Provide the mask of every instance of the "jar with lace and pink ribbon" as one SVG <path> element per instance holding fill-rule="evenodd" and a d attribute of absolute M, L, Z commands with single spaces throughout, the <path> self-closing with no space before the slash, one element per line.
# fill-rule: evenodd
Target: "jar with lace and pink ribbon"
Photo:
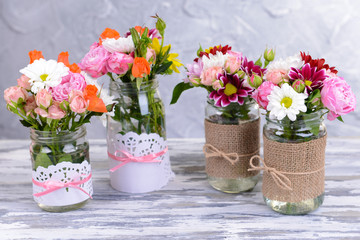
<path fill-rule="evenodd" d="M 91 168 L 89 156 L 89 145 L 86 139 L 86 128 L 83 126 L 75 131 L 42 131 L 31 129 L 30 133 L 31 141 L 30 148 L 32 167 L 33 196 L 39 207 L 46 211 L 55 212 L 62 212 L 77 209 L 85 205 L 87 201 L 91 198 L 93 193 Z"/>

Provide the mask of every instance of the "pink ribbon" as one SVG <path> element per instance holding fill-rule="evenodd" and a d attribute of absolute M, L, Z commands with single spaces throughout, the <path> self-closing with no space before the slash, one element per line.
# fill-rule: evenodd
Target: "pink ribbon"
<path fill-rule="evenodd" d="M 134 162 L 149 163 L 161 162 L 161 160 L 155 160 L 160 156 L 161 156 L 167 152 L 168 151 L 168 147 L 165 148 L 165 149 L 157 153 L 153 153 L 148 155 L 137 157 L 136 157 L 125 151 L 124 150 L 118 151 L 115 152 L 114 155 L 109 152 L 108 151 L 108 156 L 114 160 L 122 162 L 118 165 L 109 170 L 111 171 L 109 172 L 114 172 L 120 168 L 121 167 L 130 162 Z M 122 157 L 116 156 L 119 152 L 124 154 L 127 157 Z"/>
<path fill-rule="evenodd" d="M 36 185 L 46 189 L 45 191 L 33 194 L 35 197 L 39 197 L 50 193 L 59 189 L 64 188 L 71 187 L 80 190 L 90 197 L 92 200 L 92 198 L 93 197 L 82 188 L 78 186 L 90 180 L 92 176 L 91 172 L 87 177 L 79 181 L 76 181 L 65 183 L 57 181 L 50 180 L 43 182 L 39 182 L 33 179 L 32 178 L 32 182 Z"/>

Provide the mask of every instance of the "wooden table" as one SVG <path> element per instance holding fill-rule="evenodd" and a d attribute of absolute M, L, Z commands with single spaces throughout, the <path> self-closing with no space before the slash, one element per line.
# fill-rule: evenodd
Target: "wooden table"
<path fill-rule="evenodd" d="M 204 157 L 201 151 L 204 139 L 169 139 L 172 167 L 177 177 L 160 191 L 144 194 L 127 194 L 115 191 L 109 185 L 108 163 L 106 153 L 106 145 L 104 140 L 90 140 L 90 153 L 93 171 L 94 191 L 93 200 L 80 210 L 62 213 L 48 213 L 38 208 L 32 198 L 31 172 L 28 148 L 30 141 L 20 140 L 0 140 L 0 239 L 193 239 L 197 240 L 204 239 L 360 239 L 360 138 L 329 138 L 326 153 L 326 195 L 324 204 L 317 210 L 305 216 L 285 216 L 272 211 L 264 204 L 261 192 L 261 181 L 253 191 L 241 194 L 226 194 L 212 189 L 207 182 L 204 170 Z"/>

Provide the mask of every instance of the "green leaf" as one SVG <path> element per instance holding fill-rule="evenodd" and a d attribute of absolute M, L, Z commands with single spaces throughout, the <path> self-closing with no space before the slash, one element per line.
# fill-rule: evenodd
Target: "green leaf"
<path fill-rule="evenodd" d="M 188 83 L 180 82 L 180 83 L 176 85 L 173 91 L 171 102 L 170 104 L 175 104 L 178 100 L 183 91 L 185 91 L 185 90 L 193 88 L 193 86 Z"/>
<path fill-rule="evenodd" d="M 20 119 L 21 124 L 26 127 L 32 127 L 32 124 L 27 121 L 22 119 L 21 121 Z"/>
<path fill-rule="evenodd" d="M 70 154 L 63 154 L 65 155 L 61 156 L 58 162 L 58 163 L 63 162 L 72 162 L 72 158 Z"/>
<path fill-rule="evenodd" d="M 137 89 L 140 90 L 140 87 L 143 80 L 143 78 L 136 78 L 136 81 Z"/>
<path fill-rule="evenodd" d="M 262 56 L 260 56 L 255 63 L 255 65 L 260 66 L 258 67 L 262 67 L 262 61 L 261 60 Z"/>
<path fill-rule="evenodd" d="M 199 43 L 199 49 L 197 51 L 197 56 L 200 57 L 199 55 L 201 54 L 199 53 L 205 51 L 203 50 L 201 45 Z"/>
<path fill-rule="evenodd" d="M 337 118 L 339 121 L 344 123 L 344 122 L 341 116 L 338 116 Z"/>
<path fill-rule="evenodd" d="M 164 72 L 172 65 L 172 61 L 168 61 L 170 62 L 166 62 L 159 66 L 157 70 L 156 69 L 156 74 L 160 74 Z"/>
<path fill-rule="evenodd" d="M 43 168 L 48 168 L 50 166 L 54 164 L 52 162 L 46 153 L 40 153 L 38 154 L 37 155 L 35 161 L 35 169 L 40 166 L 45 167 Z"/>

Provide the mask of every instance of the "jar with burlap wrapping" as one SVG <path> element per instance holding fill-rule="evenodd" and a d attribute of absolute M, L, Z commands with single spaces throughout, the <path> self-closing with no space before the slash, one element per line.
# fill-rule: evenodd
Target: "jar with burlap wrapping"
<path fill-rule="evenodd" d="M 258 181 L 258 171 L 250 172 L 246 170 L 249 168 L 249 159 L 253 156 L 259 154 L 260 143 L 259 138 L 260 121 L 258 108 L 256 103 L 251 100 L 246 100 L 244 104 L 232 103 L 225 107 L 216 107 L 213 101 L 208 99 L 206 108 L 205 131 L 206 144 L 204 146 L 204 152 L 206 160 L 206 171 L 210 185 L 217 190 L 229 193 L 236 193 L 253 190 Z"/>
<path fill-rule="evenodd" d="M 266 117 L 266 123 L 263 129 L 264 151 L 263 167 L 260 168 L 264 170 L 262 190 L 266 204 L 275 211 L 285 214 L 305 214 L 316 209 L 322 204 L 324 199 L 325 169 L 326 128 L 323 122 L 324 111 L 318 111 L 308 114 L 298 114 L 296 121 L 290 121 L 287 117 L 280 121 Z M 253 170 L 259 170 L 256 166 Z"/>

